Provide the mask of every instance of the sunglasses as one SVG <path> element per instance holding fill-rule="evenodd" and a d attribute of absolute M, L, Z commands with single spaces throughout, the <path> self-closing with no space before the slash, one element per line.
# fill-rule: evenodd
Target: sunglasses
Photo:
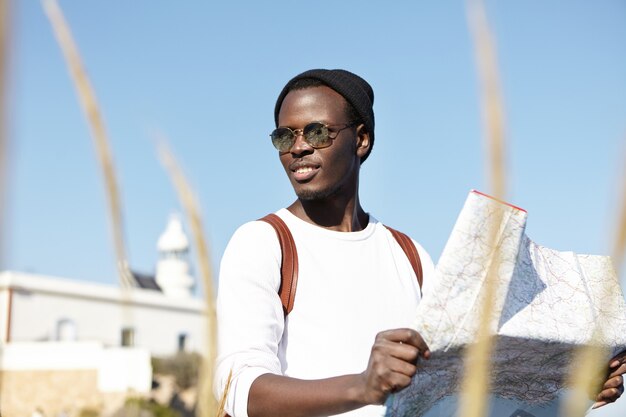
<path fill-rule="evenodd" d="M 320 122 L 313 122 L 308 124 L 302 129 L 293 130 L 287 127 L 279 127 L 273 131 L 270 135 L 274 147 L 280 152 L 287 152 L 294 146 L 297 136 L 302 135 L 307 144 L 316 149 L 328 147 L 341 131 L 359 123 L 356 120 L 347 124 L 333 125 L 327 125 Z M 338 129 L 334 128 L 341 127 Z"/>

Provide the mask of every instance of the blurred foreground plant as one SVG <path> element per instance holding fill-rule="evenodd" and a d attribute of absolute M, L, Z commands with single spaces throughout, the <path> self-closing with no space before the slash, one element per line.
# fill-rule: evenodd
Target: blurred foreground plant
<path fill-rule="evenodd" d="M 484 130 L 487 177 L 490 182 L 489 193 L 503 201 L 506 197 L 504 112 L 499 79 L 495 42 L 490 29 L 483 0 L 467 0 L 468 23 L 473 40 L 476 62 L 480 84 L 480 96 Z M 481 313 L 476 336 L 476 342 L 467 348 L 464 361 L 464 369 L 457 417 L 481 417 L 488 414 L 488 400 L 491 387 L 492 354 L 494 350 L 494 321 L 494 301 L 498 288 L 498 271 L 502 260 L 497 231 L 505 212 L 498 210 L 491 218 L 488 239 L 494 249 L 488 263 L 484 289 L 485 295 L 481 307 Z"/>
<path fill-rule="evenodd" d="M 152 358 L 153 374 L 161 374 L 172 375 L 178 388 L 184 390 L 196 385 L 198 382 L 198 370 L 200 369 L 202 358 L 199 353 L 178 352 L 176 355 L 168 357 Z"/>
<path fill-rule="evenodd" d="M 122 409 L 121 409 L 116 412 L 114 417 L 132 417 L 136 416 L 143 417 L 181 417 L 180 413 L 169 407 L 148 399 L 137 397 L 132 397 L 127 399 Z"/>
<path fill-rule="evenodd" d="M 219 404 L 216 400 L 213 393 L 214 373 L 217 351 L 217 326 L 215 300 L 213 285 L 213 270 L 209 254 L 208 241 L 205 236 L 200 207 L 193 190 L 173 154 L 169 149 L 164 137 L 161 137 L 157 147 L 160 160 L 169 175 L 180 202 L 183 207 L 187 217 L 195 244 L 201 277 L 204 285 L 206 336 L 204 357 L 199 368 L 197 415 L 201 417 L 223 416 L 224 412 L 223 406 L 229 390 L 230 378 Z"/>

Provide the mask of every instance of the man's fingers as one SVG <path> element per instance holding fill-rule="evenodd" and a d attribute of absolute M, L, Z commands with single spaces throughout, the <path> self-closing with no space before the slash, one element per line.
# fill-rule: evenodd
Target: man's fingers
<path fill-rule="evenodd" d="M 382 377 L 386 379 L 389 374 L 394 373 L 400 373 L 411 378 L 415 373 L 417 368 L 415 364 L 418 356 L 418 349 L 413 346 L 406 344 L 395 343 L 389 341 L 381 340 L 376 342 L 373 348 L 372 353 L 374 360 L 376 371 Z"/>
<path fill-rule="evenodd" d="M 594 408 L 600 407 L 610 402 L 613 402 L 623 394 L 624 390 L 624 378 L 620 373 L 614 376 L 610 376 L 605 380 L 601 379 L 590 387 L 590 398 L 595 398 L 597 402 L 594 404 Z M 599 393 L 595 394 L 593 393 L 600 391 Z"/>
<path fill-rule="evenodd" d="M 597 403 L 598 402 L 613 402 L 617 400 L 621 395 L 623 391 L 623 387 L 622 389 L 614 388 L 607 388 L 609 389 L 605 389 L 598 394 L 596 398 Z"/>
<path fill-rule="evenodd" d="M 603 385 L 603 389 L 612 388 L 618 388 L 618 390 L 621 386 L 623 389 L 623 376 L 619 375 L 608 379 Z"/>
<path fill-rule="evenodd" d="M 411 378 L 405 375 L 401 374 L 395 374 L 392 379 L 390 379 L 383 390 L 387 394 L 391 393 L 395 393 L 407 387 L 411 383 Z"/>
<path fill-rule="evenodd" d="M 609 376 L 607 377 L 612 378 L 616 376 L 626 374 L 626 363 L 621 363 L 618 367 L 614 368 L 609 368 L 610 372 Z"/>
<path fill-rule="evenodd" d="M 400 374 L 406 376 L 410 379 L 415 373 L 418 368 L 413 364 L 400 359 L 393 358 L 389 358 L 387 365 L 391 372 L 396 374 Z"/>
<path fill-rule="evenodd" d="M 609 371 L 613 374 L 621 374 L 626 373 L 626 351 L 623 351 L 612 358 L 609 362 Z"/>
<path fill-rule="evenodd" d="M 623 378 L 622 376 L 616 376 L 606 381 L 601 392 L 597 395 L 596 400 L 596 405 L 600 406 L 605 404 L 598 404 L 601 403 L 610 403 L 615 401 L 621 396 L 624 391 Z"/>
<path fill-rule="evenodd" d="M 377 340 L 374 346 L 374 352 L 378 352 L 384 356 L 389 356 L 400 359 L 407 362 L 414 363 L 416 362 L 420 353 L 419 349 L 407 343 L 388 341 L 390 340 L 380 339 L 382 340 Z"/>
<path fill-rule="evenodd" d="M 419 333 L 412 329 L 405 328 L 403 329 L 396 329 L 380 332 L 377 336 L 377 341 L 382 339 L 397 343 L 408 344 L 417 348 L 426 359 L 430 354 L 429 348 Z"/>
<path fill-rule="evenodd" d="M 415 374 L 416 366 L 402 360 L 394 358 L 390 358 L 382 369 L 383 371 L 380 376 L 384 386 L 383 390 L 388 393 L 391 392 L 396 392 L 404 388 L 410 384 L 412 376 Z"/>
<path fill-rule="evenodd" d="M 430 355 L 427 345 L 417 331 L 410 329 L 394 329 L 378 333 L 371 352 L 367 370 L 363 373 L 365 380 L 366 396 L 372 398 L 367 401 L 373 404 L 382 404 L 390 393 L 395 392 L 408 386 L 417 369 L 416 362 L 420 355 L 426 358 Z"/>

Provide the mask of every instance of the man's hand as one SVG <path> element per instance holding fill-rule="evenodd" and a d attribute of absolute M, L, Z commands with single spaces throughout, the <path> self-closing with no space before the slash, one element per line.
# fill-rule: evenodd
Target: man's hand
<path fill-rule="evenodd" d="M 372 348 L 367 368 L 362 374 L 353 374 L 315 380 L 303 380 L 280 375 L 264 374 L 255 379 L 251 386 L 248 399 L 248 416 L 255 417 L 276 416 L 305 417 L 335 415 L 373 404 L 383 404 L 389 393 L 397 391 L 409 385 L 411 378 L 416 373 L 416 363 L 419 357 L 429 359 L 430 351 L 422 338 L 416 331 L 409 329 L 395 329 L 379 333 Z"/>
<path fill-rule="evenodd" d="M 598 408 L 610 403 L 614 402 L 621 396 L 624 391 L 624 378 L 623 376 L 626 372 L 626 350 L 609 361 L 609 367 L 607 379 L 602 386 L 601 391 L 595 398 L 596 401 L 592 408 Z"/>
<path fill-rule="evenodd" d="M 371 351 L 369 362 L 366 370 L 360 375 L 363 385 L 362 398 L 368 404 L 383 404 L 389 394 L 400 390 L 409 385 L 412 377 L 416 371 L 416 362 L 420 356 L 427 360 L 431 355 L 428 347 L 419 333 L 411 329 L 395 329 L 378 333 Z"/>

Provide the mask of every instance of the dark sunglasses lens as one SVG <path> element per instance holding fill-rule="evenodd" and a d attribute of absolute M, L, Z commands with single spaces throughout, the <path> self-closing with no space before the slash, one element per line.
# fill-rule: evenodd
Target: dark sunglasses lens
<path fill-rule="evenodd" d="M 315 148 L 320 148 L 325 147 L 330 145 L 330 141 L 328 127 L 320 123 L 311 123 L 303 128 L 303 134 L 310 145 Z"/>
<path fill-rule="evenodd" d="M 276 128 L 271 134 L 271 139 L 273 144 L 277 150 L 281 152 L 285 152 L 289 150 L 293 146 L 295 139 L 293 132 L 287 128 Z"/>

